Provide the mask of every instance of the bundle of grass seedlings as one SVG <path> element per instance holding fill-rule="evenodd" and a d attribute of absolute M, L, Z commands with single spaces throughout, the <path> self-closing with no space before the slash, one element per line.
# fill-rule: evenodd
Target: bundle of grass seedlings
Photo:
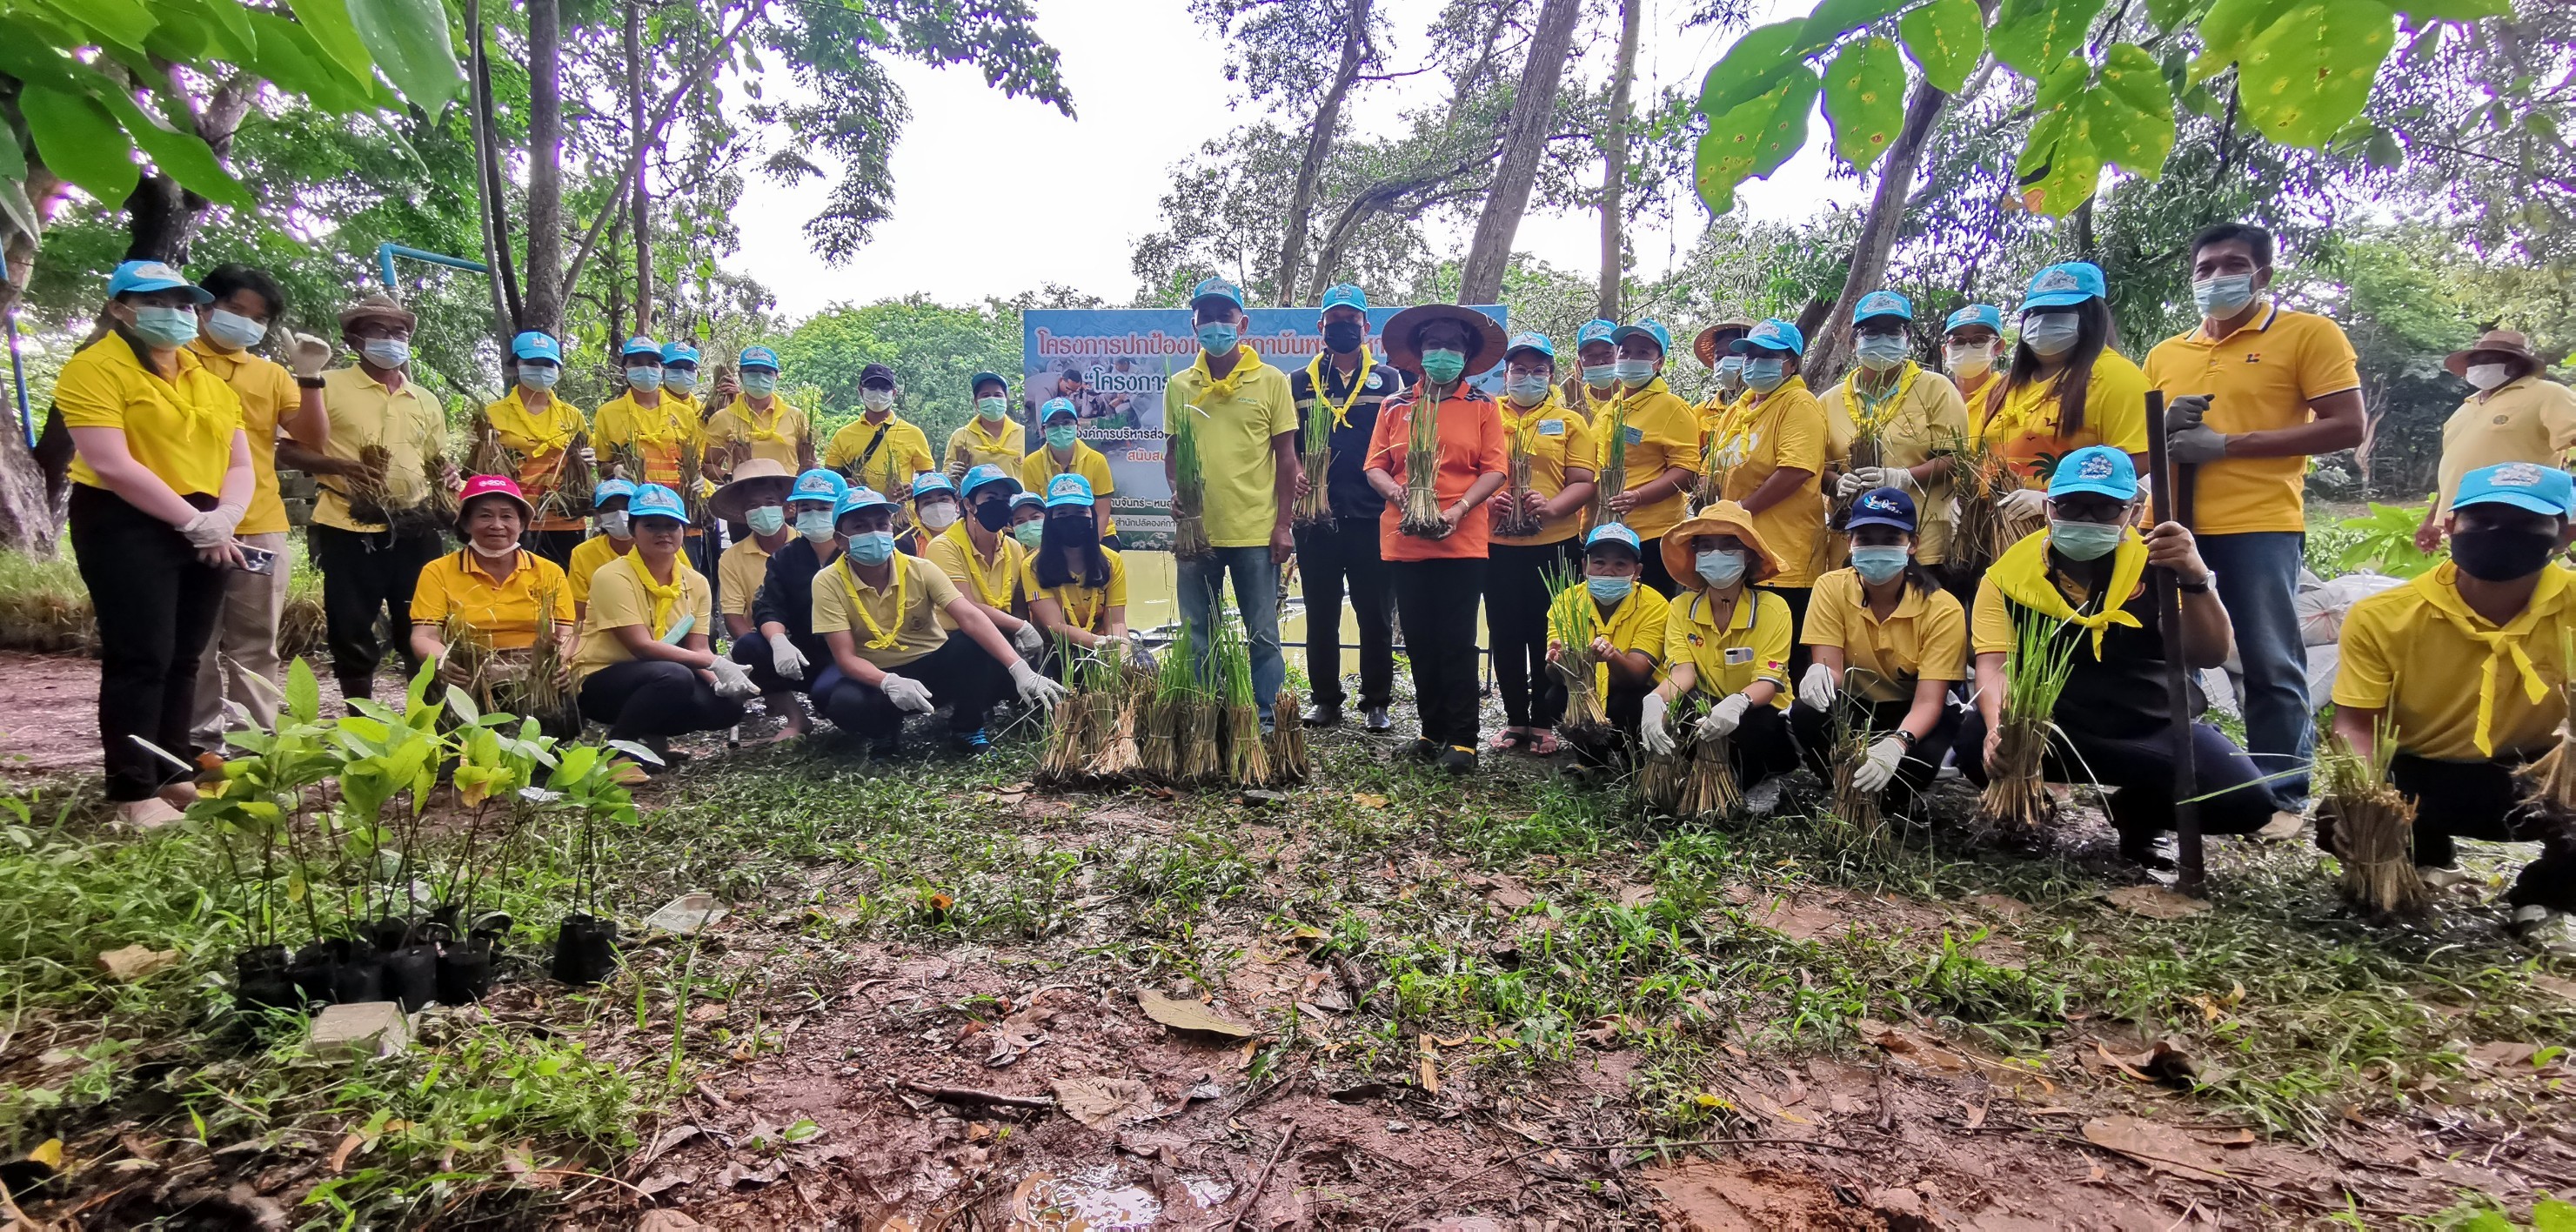
<path fill-rule="evenodd" d="M 1727 817 L 1743 801 L 1743 794 L 1729 755 L 1732 740 L 1727 737 L 1698 736 L 1695 725 L 1687 750 L 1689 755 L 1681 792 L 1674 811 L 1678 817 L 1713 820 Z"/>
<path fill-rule="evenodd" d="M 1167 424 L 1168 444 L 1173 462 L 1174 477 L 1172 513 L 1174 526 L 1171 549 L 1176 559 L 1185 560 L 1207 556 L 1212 549 L 1204 524 L 1206 488 L 1202 461 L 1196 439 L 1198 409 L 1193 406 L 1184 406 L 1176 423 Z"/>
<path fill-rule="evenodd" d="M 1331 435 L 1336 423 L 1329 400 L 1318 383 L 1314 392 L 1314 404 L 1307 415 L 1301 437 L 1301 456 L 1304 472 L 1311 480 L 1307 490 L 1296 502 L 1293 519 L 1299 526 L 1331 521 L 1329 485 L 1325 481 L 1332 460 Z M 1364 373 L 1354 377 L 1355 382 L 1366 380 Z"/>
<path fill-rule="evenodd" d="M 1094 732 L 1094 710 L 1084 692 L 1082 662 L 1088 657 L 1060 633 L 1053 644 L 1057 662 L 1064 665 L 1067 689 L 1056 703 L 1048 728 L 1046 746 L 1037 771 L 1040 782 L 1051 785 L 1066 785 L 1080 781 L 1086 772 L 1096 743 Z"/>
<path fill-rule="evenodd" d="M 1683 800 L 1691 773 L 1694 750 L 1689 738 L 1707 707 L 1696 689 L 1671 704 L 1666 717 L 1667 729 L 1676 737 L 1673 751 L 1665 753 L 1648 753 L 1636 779 L 1640 801 L 1649 815 L 1681 816 Z"/>
<path fill-rule="evenodd" d="M 1854 414 L 1853 419 L 1855 431 L 1844 467 L 1845 473 L 1882 466 L 1884 424 L 1879 417 Z M 1830 511 L 1832 524 L 1839 527 L 1848 515 L 1854 500 L 1841 499 L 1837 496 Z"/>
<path fill-rule="evenodd" d="M 1205 784 L 1223 781 L 1225 772 L 1223 678 L 1221 642 L 1208 653 L 1192 653 L 1182 656 L 1189 661 L 1188 688 L 1177 718 L 1176 741 L 1177 763 L 1173 781 L 1176 785 Z"/>
<path fill-rule="evenodd" d="M 477 410 L 468 424 L 465 470 L 468 475 L 517 475 L 520 458 L 504 445 L 485 412 Z"/>
<path fill-rule="evenodd" d="M 634 442 L 630 441 L 611 447 L 607 454 L 609 469 L 618 477 L 637 484 L 645 482 L 647 475 L 641 451 Z"/>
<path fill-rule="evenodd" d="M 2365 912 L 2386 917 L 2421 915 L 2432 900 L 2413 859 L 2414 805 L 2391 784 L 2388 770 L 2396 748 L 2393 732 L 2383 718 L 2370 755 L 2365 758 L 2339 737 L 2331 736 L 2316 760 L 2322 787 L 2321 824 L 2331 825 L 2331 847 L 2342 866 L 2337 887 L 2347 900 Z"/>
<path fill-rule="evenodd" d="M 1409 411 L 1403 502 L 1399 529 L 1404 534 L 1436 538 L 1446 530 L 1435 488 L 1438 472 L 1437 437 L 1441 404 L 1435 395 L 1427 404 L 1417 399 Z"/>
<path fill-rule="evenodd" d="M 1075 670 L 1088 713 L 1086 734 L 1092 743 L 1085 769 L 1095 780 L 1117 781 L 1135 773 L 1142 763 L 1137 737 L 1137 701 L 1145 694 L 1116 654 L 1096 649 L 1082 653 Z"/>
<path fill-rule="evenodd" d="M 581 518 L 588 517 L 593 507 L 597 477 L 595 465 L 583 459 L 592 449 L 587 430 L 577 430 L 556 462 L 548 499 L 561 502 L 556 510 L 540 512 L 549 516 Z"/>
<path fill-rule="evenodd" d="M 528 655 L 520 692 L 525 709 L 516 713 L 576 734 L 582 726 L 576 696 L 570 684 L 570 668 L 553 614 L 557 596 L 551 587 L 541 587 L 534 591 L 538 614 L 535 625 L 535 638 Z"/>
<path fill-rule="evenodd" d="M 693 438 L 683 442 L 678 449 L 678 478 L 674 485 L 681 497 L 688 524 L 692 526 L 704 525 L 707 517 L 707 486 L 703 479 L 704 450 L 700 442 Z"/>
<path fill-rule="evenodd" d="M 385 523 L 394 505 L 388 488 L 391 464 L 391 451 L 380 443 L 371 443 L 358 448 L 355 460 L 359 468 L 356 473 L 343 476 L 345 498 L 352 518 L 362 522 Z"/>
<path fill-rule="evenodd" d="M 444 429 L 436 429 L 424 441 L 421 451 L 424 495 L 418 507 L 432 528 L 443 531 L 454 527 L 460 514 L 456 488 L 449 478 L 454 469 L 448 458 Z"/>
<path fill-rule="evenodd" d="M 2082 630 L 2065 622 L 2053 624 L 2027 618 L 2020 623 L 2004 667 L 2005 683 L 1996 766 L 1980 801 L 1980 812 L 2010 836 L 2033 837 L 2054 815 L 2054 801 L 2046 786 L 2043 762 L 2054 727 L 2052 714 L 2069 678 Z"/>
<path fill-rule="evenodd" d="M 2563 710 L 2570 717 L 2561 724 L 2557 743 L 2523 772 L 2533 783 L 2531 806 L 2555 812 L 2561 825 L 2576 821 L 2576 678 L 2559 684 Z M 2576 665 L 2576 628 L 2561 631 L 2562 649 L 2561 664 Z"/>
<path fill-rule="evenodd" d="M 1623 397 L 1614 400 L 1600 423 L 1596 424 L 1596 435 L 1600 443 L 1600 465 L 1596 474 L 1596 488 L 1591 513 L 1591 525 L 1599 526 L 1622 521 L 1612 505 L 1612 499 L 1625 490 L 1627 469 L 1625 459 L 1628 442 L 1625 421 L 1626 401 Z"/>
<path fill-rule="evenodd" d="M 1542 576 L 1550 593 L 1561 597 L 1549 608 L 1549 638 L 1561 647 L 1554 668 L 1564 676 L 1567 695 L 1561 726 L 1568 736 L 1579 740 L 1597 740 L 1610 726 L 1603 687 L 1601 662 L 1591 645 L 1599 634 L 1598 609 L 1577 570 L 1551 565 Z"/>
<path fill-rule="evenodd" d="M 1301 697 L 1294 688 L 1284 684 L 1274 697 L 1274 728 L 1269 740 L 1270 783 L 1275 786 L 1288 786 L 1304 782 L 1311 775 L 1311 759 L 1304 733 L 1302 718 L 1304 710 Z"/>
<path fill-rule="evenodd" d="M 1267 785 L 1271 772 L 1252 679 L 1248 639 L 1242 627 L 1229 619 L 1215 624 L 1216 667 L 1220 675 L 1223 724 L 1223 774 L 1221 780 L 1246 789 Z"/>
<path fill-rule="evenodd" d="M 1700 469 L 1688 503 L 1694 513 L 1721 500 L 1728 473 L 1719 463 L 1726 430 L 1721 426 L 1710 426 L 1701 432 Z"/>
<path fill-rule="evenodd" d="M 1866 696 L 1869 680 L 1875 678 L 1864 669 L 1853 668 L 1833 697 L 1832 712 L 1835 720 L 1833 753 L 1832 808 L 1834 822 L 1829 824 L 1850 847 L 1877 850 L 1890 846 L 1878 792 L 1861 790 L 1854 782 L 1854 774 L 1865 763 L 1868 751 L 1881 734 L 1873 727 L 1873 708 Z"/>
<path fill-rule="evenodd" d="M 2000 555 L 2002 531 L 1997 501 L 2002 494 L 2019 486 L 1989 445 L 1954 437 L 1950 452 L 1953 457 L 1952 490 L 1958 505 L 1949 554 L 1953 565 L 1972 574 L 1981 573 Z"/>
<path fill-rule="evenodd" d="M 1533 493 L 1531 435 L 1535 428 L 1535 423 L 1510 430 L 1506 469 L 1506 478 L 1502 493 L 1505 503 L 1505 514 L 1493 519 L 1490 530 L 1496 536 L 1523 538 L 1537 535 L 1543 529 L 1543 519 L 1529 509 L 1530 497 Z"/>
<path fill-rule="evenodd" d="M 1150 682 L 1150 692 L 1140 710 L 1138 745 L 1141 772 L 1166 783 L 1180 779 L 1180 740 L 1187 723 L 1188 700 L 1196 682 L 1185 624 L 1177 631 Z"/>

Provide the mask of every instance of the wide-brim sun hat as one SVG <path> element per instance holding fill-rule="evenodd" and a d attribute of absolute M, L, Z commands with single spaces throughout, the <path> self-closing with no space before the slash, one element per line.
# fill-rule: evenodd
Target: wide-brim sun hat
<path fill-rule="evenodd" d="M 1719 338 L 1721 334 L 1732 331 L 1740 335 L 1749 333 L 1756 323 L 1748 319 L 1729 318 L 1704 327 L 1694 338 L 1693 353 L 1704 366 L 1714 369 L 1719 361 L 1721 354 Z"/>
<path fill-rule="evenodd" d="M 406 329 L 416 328 L 417 317 L 388 294 L 379 292 L 366 295 L 339 312 L 336 322 L 344 332 L 360 320 L 379 319 L 397 323 Z"/>
<path fill-rule="evenodd" d="M 774 492 L 778 501 L 783 503 L 796 487 L 797 479 L 782 464 L 767 458 L 752 458 L 736 465 L 729 481 L 717 489 L 710 500 L 710 508 L 719 517 L 727 521 L 742 521 L 747 503 L 766 493 Z"/>
<path fill-rule="evenodd" d="M 1733 535 L 1745 544 L 1754 557 L 1744 581 L 1754 585 L 1781 572 L 1781 561 L 1754 527 L 1751 514 L 1735 501 L 1718 501 L 1666 532 L 1660 539 L 1660 553 L 1669 577 L 1687 590 L 1704 591 L 1707 585 L 1695 568 L 1693 541 L 1702 535 Z"/>
<path fill-rule="evenodd" d="M 2521 360 L 2526 372 L 2535 371 L 2541 366 L 2537 354 L 2532 350 L 2527 335 L 2517 331 L 2499 329 L 2487 331 L 2473 344 L 2446 357 L 2442 366 L 2455 376 L 2463 378 L 2472 358 L 2480 354 L 2485 354 Z"/>
<path fill-rule="evenodd" d="M 1501 360 L 1507 340 L 1501 326 L 1484 313 L 1456 304 L 1425 304 L 1406 308 L 1388 320 L 1381 332 L 1388 363 L 1419 374 L 1421 358 L 1416 336 L 1428 324 L 1442 320 L 1456 321 L 1467 329 L 1468 339 L 1465 373 L 1480 373 Z"/>

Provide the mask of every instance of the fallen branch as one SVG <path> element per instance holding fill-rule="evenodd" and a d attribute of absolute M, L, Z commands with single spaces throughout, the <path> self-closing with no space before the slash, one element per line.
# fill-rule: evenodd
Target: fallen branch
<path fill-rule="evenodd" d="M 1257 1176 L 1245 1199 L 1225 1225 L 1223 1232 L 1235 1232 L 1245 1214 L 1256 1204 L 1276 1164 L 1295 1134 L 1297 1127 L 1295 1121 L 1286 1122 L 1281 1137 L 1261 1172 Z"/>
<path fill-rule="evenodd" d="M 1023 1108 L 1050 1109 L 1056 1107 L 1056 1101 L 1050 1096 L 1018 1096 L 970 1088 L 946 1087 L 927 1085 L 904 1079 L 900 1084 L 904 1088 L 943 1102 Z"/>

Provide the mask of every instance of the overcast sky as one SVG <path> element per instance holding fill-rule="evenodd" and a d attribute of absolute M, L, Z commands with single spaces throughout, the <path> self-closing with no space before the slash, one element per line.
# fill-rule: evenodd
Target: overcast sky
<path fill-rule="evenodd" d="M 1187 13 L 1186 0 L 1036 0 L 1039 32 L 1056 48 L 1079 118 L 989 89 L 971 68 L 934 69 L 903 61 L 892 66 L 914 112 L 893 157 L 895 213 L 856 260 L 838 269 L 822 266 L 801 230 L 826 193 L 820 181 L 788 189 L 755 174 L 736 213 L 743 246 L 726 264 L 758 278 L 777 295 L 781 313 L 800 317 L 840 301 L 863 302 L 921 291 L 954 304 L 1059 283 L 1123 304 L 1137 291 L 1128 258 L 1135 240 L 1162 227 L 1158 204 L 1174 165 L 1252 114 L 1227 108 L 1221 43 Z M 1647 0 L 1638 97 L 1666 84 L 1696 80 L 1728 42 L 1707 29 L 1680 30 L 1687 0 Z M 1757 218 L 1805 218 L 1829 199 L 1856 197 L 1856 186 L 1827 182 L 1820 141 L 1765 183 L 1752 182 L 1738 197 Z M 1589 272 L 1598 268 L 1598 216 L 1531 212 L 1519 230 L 1516 248 L 1565 269 Z M 1694 199 L 1678 212 L 1680 236 L 1660 227 L 1633 236 L 1631 246 L 1648 277 L 1666 271 L 1707 219 Z M 1436 74 L 1374 89 L 1353 114 L 1356 127 L 1393 126 L 1405 107 L 1443 89 Z M 1438 0 L 1392 0 L 1382 6 L 1395 33 L 1394 67 L 1418 67 L 1427 41 L 1418 34 Z M 1791 0 L 1756 0 L 1757 21 L 1809 7 Z M 1605 76 L 1612 49 L 1606 45 L 1587 53 L 1586 73 Z M 1448 246 L 1462 254 L 1468 236 L 1461 231 Z"/>

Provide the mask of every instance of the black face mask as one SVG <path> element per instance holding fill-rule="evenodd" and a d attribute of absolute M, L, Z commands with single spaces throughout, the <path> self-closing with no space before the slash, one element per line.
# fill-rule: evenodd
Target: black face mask
<path fill-rule="evenodd" d="M 1011 512 L 1008 500 L 982 501 L 975 505 L 974 510 L 977 521 L 986 530 L 997 533 L 1006 529 L 1010 522 Z"/>
<path fill-rule="evenodd" d="M 1324 325 L 1323 334 L 1326 346 L 1336 353 L 1347 354 L 1360 348 L 1365 336 L 1364 325 L 1354 322 L 1331 322 Z"/>
<path fill-rule="evenodd" d="M 2557 537 L 2545 532 L 2504 528 L 2459 531 L 2451 537 L 2452 556 L 2462 573 L 2481 581 L 2503 582 L 2535 574 L 2545 567 L 2557 547 Z"/>

